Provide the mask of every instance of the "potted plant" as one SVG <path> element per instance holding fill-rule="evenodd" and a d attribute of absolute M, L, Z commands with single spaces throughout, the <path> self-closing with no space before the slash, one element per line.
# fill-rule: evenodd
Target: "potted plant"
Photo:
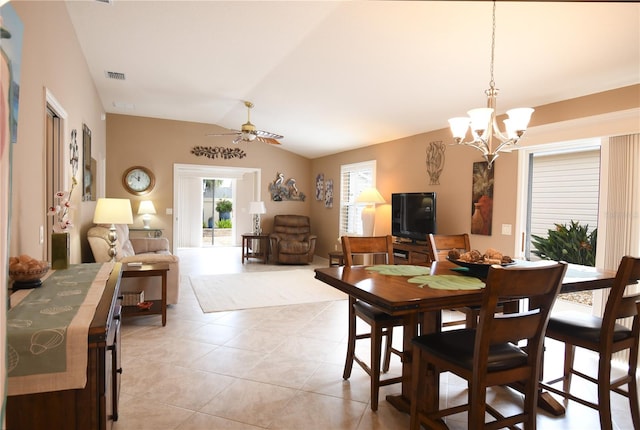
<path fill-rule="evenodd" d="M 531 252 L 541 258 L 550 260 L 561 261 L 589 266 L 595 266 L 595 261 L 597 234 L 597 228 L 590 232 L 588 230 L 588 225 L 582 226 L 576 221 L 571 221 L 569 225 L 565 224 L 555 224 L 556 228 L 548 230 L 548 237 L 546 238 L 532 234 L 532 244 L 536 247 Z"/>
<path fill-rule="evenodd" d="M 225 220 L 230 219 L 230 213 L 232 210 L 232 202 L 228 200 L 224 199 L 218 201 L 215 207 L 216 210 L 219 214 L 219 219 L 221 220 Z"/>

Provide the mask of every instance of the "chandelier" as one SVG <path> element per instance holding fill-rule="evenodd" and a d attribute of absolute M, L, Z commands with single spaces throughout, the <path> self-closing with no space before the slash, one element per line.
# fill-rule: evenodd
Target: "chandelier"
<path fill-rule="evenodd" d="M 487 98 L 487 107 L 471 109 L 467 113 L 470 117 L 458 117 L 449 119 L 450 128 L 456 144 L 466 145 L 476 149 L 482 153 L 490 168 L 502 149 L 511 145 L 515 145 L 525 132 L 534 109 L 530 108 L 517 108 L 506 111 L 508 118 L 504 120 L 505 132 L 501 132 L 497 124 L 496 115 L 496 99 L 499 90 L 495 88 L 494 73 L 495 34 L 496 26 L 496 1 L 493 2 L 491 53 L 489 89 L 485 91 Z M 470 127 L 473 140 L 464 141 Z"/>

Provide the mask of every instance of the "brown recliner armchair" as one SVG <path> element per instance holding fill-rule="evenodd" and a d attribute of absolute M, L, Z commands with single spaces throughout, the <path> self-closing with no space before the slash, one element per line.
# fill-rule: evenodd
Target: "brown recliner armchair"
<path fill-rule="evenodd" d="M 271 254 L 274 261 L 278 263 L 287 264 L 307 264 L 313 261 L 316 242 L 316 235 L 311 234 L 309 217 L 300 215 L 275 215 L 273 225 L 273 231 L 270 235 Z"/>

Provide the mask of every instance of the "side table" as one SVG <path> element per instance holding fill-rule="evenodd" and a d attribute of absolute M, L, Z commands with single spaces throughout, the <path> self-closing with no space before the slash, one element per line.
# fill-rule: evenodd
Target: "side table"
<path fill-rule="evenodd" d="M 250 258 L 255 258 L 261 260 L 265 265 L 268 261 L 269 253 L 269 234 L 261 234 L 247 233 L 242 235 L 242 264 Z"/>
<path fill-rule="evenodd" d="M 333 252 L 329 252 L 329 266 L 344 266 L 344 255 L 342 251 L 331 251 Z"/>
<path fill-rule="evenodd" d="M 161 300 L 151 300 L 152 304 L 151 308 L 147 309 L 141 309 L 136 306 L 123 306 L 121 314 L 125 317 L 151 315 L 162 315 L 162 326 L 166 326 L 167 294 L 167 274 L 169 270 L 169 264 L 165 263 L 157 263 L 155 264 L 145 264 L 139 265 L 123 264 L 121 278 L 142 277 L 147 277 L 160 276 L 162 281 L 162 296 Z"/>

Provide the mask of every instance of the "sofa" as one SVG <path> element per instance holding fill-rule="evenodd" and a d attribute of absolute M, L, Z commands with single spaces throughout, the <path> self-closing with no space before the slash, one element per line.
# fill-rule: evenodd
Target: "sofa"
<path fill-rule="evenodd" d="M 273 231 L 270 235 L 271 257 L 276 263 L 285 264 L 308 264 L 312 262 L 314 256 L 317 237 L 311 234 L 310 221 L 309 217 L 300 215 L 275 215 L 273 225 Z"/>
<path fill-rule="evenodd" d="M 137 262 L 148 263 L 169 263 L 169 269 L 167 276 L 167 304 L 177 304 L 179 295 L 179 258 L 171 253 L 168 239 L 163 237 L 158 238 L 144 237 L 130 237 L 128 225 L 115 225 L 117 234 L 116 249 L 116 260 L 123 263 Z M 144 300 L 156 300 L 161 299 L 161 279 L 156 276 L 147 278 L 143 277 L 127 278 L 121 280 L 121 293 L 144 291 Z M 107 262 L 111 260 L 109 253 L 109 225 L 97 225 L 88 229 L 87 236 L 94 258 L 96 262 Z"/>

